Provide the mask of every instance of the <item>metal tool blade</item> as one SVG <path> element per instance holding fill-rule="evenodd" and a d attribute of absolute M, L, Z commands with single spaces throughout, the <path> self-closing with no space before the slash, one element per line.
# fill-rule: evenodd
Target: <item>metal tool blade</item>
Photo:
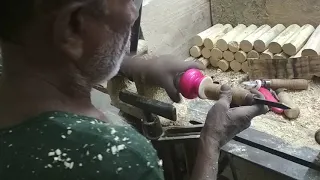
<path fill-rule="evenodd" d="M 255 81 L 244 81 L 246 82 L 242 82 L 242 83 L 245 87 L 249 89 L 254 88 L 258 85 L 257 84 Z"/>
<path fill-rule="evenodd" d="M 276 107 L 284 110 L 288 109 L 292 109 L 291 108 L 281 103 L 274 102 L 262 99 L 255 97 L 254 98 L 254 103 L 257 104 L 261 104 L 266 105 L 272 107 Z"/>

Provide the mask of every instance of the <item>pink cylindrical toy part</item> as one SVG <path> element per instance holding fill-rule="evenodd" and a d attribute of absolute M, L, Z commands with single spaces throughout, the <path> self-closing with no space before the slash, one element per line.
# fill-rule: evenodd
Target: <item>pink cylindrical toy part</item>
<path fill-rule="evenodd" d="M 179 88 L 180 92 L 184 97 L 189 99 L 193 99 L 198 97 L 198 92 L 199 86 L 201 82 L 204 78 L 205 76 L 197 69 L 189 69 L 180 77 Z"/>
<path fill-rule="evenodd" d="M 274 98 L 274 97 L 270 91 L 263 87 L 262 86 L 259 90 L 259 92 L 261 92 L 264 96 L 266 100 L 274 102 L 278 102 L 278 100 Z M 276 107 L 271 107 L 271 110 L 274 112 L 278 114 L 282 114 L 284 110 Z"/>

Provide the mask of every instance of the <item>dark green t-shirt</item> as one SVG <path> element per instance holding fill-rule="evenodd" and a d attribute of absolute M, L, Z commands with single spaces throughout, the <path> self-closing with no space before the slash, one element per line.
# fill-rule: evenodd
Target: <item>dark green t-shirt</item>
<path fill-rule="evenodd" d="M 146 139 L 133 129 L 128 126 L 111 125 L 95 119 L 68 113 L 60 112 L 48 112 L 30 120 L 25 123 L 18 126 L 0 131 L 0 179 L 3 180 L 106 180 L 164 180 L 161 164 L 153 147 Z"/>

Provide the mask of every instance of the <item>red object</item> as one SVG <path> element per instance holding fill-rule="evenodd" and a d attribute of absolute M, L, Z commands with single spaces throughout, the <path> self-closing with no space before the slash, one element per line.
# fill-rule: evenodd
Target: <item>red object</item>
<path fill-rule="evenodd" d="M 272 94 L 269 90 L 263 87 L 261 87 L 258 91 L 262 93 L 264 96 L 266 100 L 274 102 L 279 102 Z M 282 114 L 283 113 L 283 109 L 282 109 L 275 107 L 271 107 L 271 110 L 276 113 L 278 114 Z"/>
<path fill-rule="evenodd" d="M 198 93 L 199 87 L 202 81 L 205 77 L 202 73 L 202 72 L 197 69 L 189 69 L 180 77 L 179 86 L 179 90 L 182 95 L 186 98 L 191 99 L 197 98 L 199 93 L 199 91 Z"/>

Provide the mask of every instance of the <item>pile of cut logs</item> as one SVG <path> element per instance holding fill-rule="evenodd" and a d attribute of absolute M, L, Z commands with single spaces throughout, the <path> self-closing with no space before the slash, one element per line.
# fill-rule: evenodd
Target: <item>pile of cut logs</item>
<path fill-rule="evenodd" d="M 217 24 L 200 33 L 193 38 L 194 45 L 190 50 L 190 55 L 202 61 L 210 62 L 213 67 L 218 67 L 224 71 L 231 69 L 236 72 L 240 71 L 247 72 L 249 71 L 247 59 L 284 59 L 290 57 L 312 56 L 316 56 L 320 54 L 320 26 L 318 26 L 316 30 L 312 25 L 308 24 L 301 26 L 294 24 L 287 27 L 281 24 L 278 24 L 273 27 L 269 25 L 263 25 L 259 27 L 253 24 L 248 26 L 240 24 L 233 28 L 230 24 Z"/>

